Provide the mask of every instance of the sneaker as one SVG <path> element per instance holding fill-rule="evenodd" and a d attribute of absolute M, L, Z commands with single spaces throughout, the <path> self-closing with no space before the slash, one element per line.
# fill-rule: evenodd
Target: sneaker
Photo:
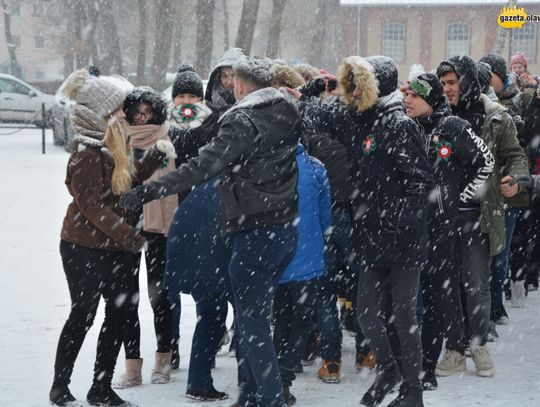
<path fill-rule="evenodd" d="M 444 355 L 441 361 L 437 365 L 435 371 L 436 376 L 444 377 L 449 376 L 455 373 L 462 372 L 466 372 L 466 359 L 464 355 L 457 351 L 451 350 L 446 350 Z"/>
<path fill-rule="evenodd" d="M 393 362 L 385 366 L 377 366 L 377 375 L 373 384 L 363 396 L 360 402 L 360 405 L 371 407 L 375 406 L 381 403 L 387 394 L 394 390 L 398 386 L 401 381 L 401 375 L 397 363 Z"/>
<path fill-rule="evenodd" d="M 68 386 L 59 386 L 57 387 L 52 387 L 50 391 L 49 396 L 50 404 L 54 406 L 58 406 L 67 407 L 76 406 L 80 405 L 75 398 L 71 393 Z"/>
<path fill-rule="evenodd" d="M 189 399 L 201 401 L 213 401 L 224 400 L 228 399 L 229 395 L 227 393 L 218 391 L 213 387 L 210 389 L 195 389 L 191 388 L 186 391 L 185 397 Z"/>
<path fill-rule="evenodd" d="M 399 395 L 392 402 L 388 404 L 388 407 L 423 407 L 423 392 L 421 384 L 413 384 L 405 382 L 400 386 Z"/>
<path fill-rule="evenodd" d="M 283 394 L 287 407 L 290 407 L 296 404 L 296 397 L 290 392 L 290 388 L 286 386 L 284 386 L 283 389 Z"/>
<path fill-rule="evenodd" d="M 511 306 L 515 308 L 524 308 L 525 306 L 526 299 L 525 282 L 522 280 L 518 281 L 512 282 L 511 289 Z"/>
<path fill-rule="evenodd" d="M 496 325 L 508 325 L 510 322 L 509 317 L 506 315 L 501 315 L 496 321 Z"/>
<path fill-rule="evenodd" d="M 496 330 L 496 324 L 494 321 L 490 321 L 489 323 L 487 335 L 486 340 L 489 342 L 495 342 L 498 340 L 499 336 L 499 335 Z"/>
<path fill-rule="evenodd" d="M 472 352 L 472 358 L 474 362 L 476 369 L 476 374 L 481 377 L 492 377 L 495 373 L 495 367 L 488 350 L 486 346 L 477 346 Z"/>
<path fill-rule="evenodd" d="M 99 385 L 93 384 L 89 391 L 87 395 L 87 401 L 90 405 L 94 406 L 107 407 L 111 406 L 118 407 L 134 407 L 134 405 L 127 401 L 125 401 L 118 396 L 109 385 Z"/>
<path fill-rule="evenodd" d="M 437 389 L 438 385 L 437 379 L 436 378 L 435 371 L 433 368 L 429 368 L 424 371 L 424 375 L 421 381 L 422 382 L 422 386 L 425 391 L 431 391 Z"/>
<path fill-rule="evenodd" d="M 376 364 L 376 357 L 374 352 L 372 351 L 368 351 L 370 352 L 366 355 L 365 355 L 359 352 L 356 353 L 355 368 L 359 371 L 366 368 L 371 369 L 375 368 Z"/>
<path fill-rule="evenodd" d="M 341 383 L 341 376 L 340 372 L 341 366 L 341 361 L 335 360 L 323 360 L 322 365 L 317 374 L 320 379 L 325 383 Z"/>

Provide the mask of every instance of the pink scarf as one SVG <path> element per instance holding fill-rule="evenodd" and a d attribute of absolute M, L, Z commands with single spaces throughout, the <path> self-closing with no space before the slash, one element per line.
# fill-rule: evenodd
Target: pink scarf
<path fill-rule="evenodd" d="M 161 199 L 150 202 L 143 205 L 143 228 L 145 231 L 167 235 L 171 223 L 176 209 L 178 205 L 178 199 L 176 194 Z M 132 146 L 137 149 L 147 151 L 153 147 L 158 140 L 165 140 L 170 141 L 168 134 L 169 126 L 168 122 L 161 125 L 150 125 L 130 126 L 129 130 Z M 148 179 L 144 181 L 145 184 L 157 179 L 175 170 L 175 163 L 173 159 L 169 159 L 166 166 L 155 171 Z"/>

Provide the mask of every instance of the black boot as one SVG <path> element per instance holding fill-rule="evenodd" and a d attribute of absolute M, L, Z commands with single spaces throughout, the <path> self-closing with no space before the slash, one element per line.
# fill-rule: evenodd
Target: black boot
<path fill-rule="evenodd" d="M 401 381 L 401 375 L 396 363 L 394 362 L 377 368 L 377 375 L 374 382 L 362 398 L 360 404 L 366 406 L 372 407 L 381 403 L 386 395 L 394 389 Z"/>
<path fill-rule="evenodd" d="M 133 407 L 132 404 L 120 398 L 113 390 L 110 385 L 102 384 L 96 384 L 94 383 L 90 389 L 87 395 L 87 400 L 90 405 L 95 406 Z"/>
<path fill-rule="evenodd" d="M 284 386 L 283 389 L 283 394 L 287 407 L 290 407 L 296 404 L 296 397 L 290 392 L 290 388 L 286 386 Z"/>
<path fill-rule="evenodd" d="M 405 382 L 400 386 L 399 394 L 398 397 L 389 404 L 388 407 L 424 407 L 422 393 L 422 385 L 418 383 L 413 384 Z"/>
<path fill-rule="evenodd" d="M 437 389 L 438 385 L 438 384 L 435 373 L 435 369 L 433 368 L 429 368 L 424 371 L 424 376 L 422 379 L 422 386 L 425 391 L 429 391 Z"/>
<path fill-rule="evenodd" d="M 59 406 L 71 406 L 69 405 L 76 401 L 75 397 L 71 393 L 68 386 L 60 386 L 56 387 L 52 387 L 49 395 L 49 399 L 52 405 Z"/>
<path fill-rule="evenodd" d="M 172 369 L 178 369 L 179 367 L 180 357 L 179 352 L 179 348 L 178 344 L 175 344 L 171 346 L 172 355 L 171 358 L 171 365 Z"/>

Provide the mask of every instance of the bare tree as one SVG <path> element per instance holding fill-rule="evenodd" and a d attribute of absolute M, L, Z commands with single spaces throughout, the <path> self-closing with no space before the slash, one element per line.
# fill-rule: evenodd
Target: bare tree
<path fill-rule="evenodd" d="M 223 10 L 223 16 L 224 38 L 224 51 L 226 51 L 230 48 L 229 43 L 229 20 L 228 7 L 227 0 L 222 0 Z"/>
<path fill-rule="evenodd" d="M 164 89 L 167 69 L 170 56 L 173 23 L 172 0 L 156 0 L 156 43 L 154 49 L 153 68 L 153 76 L 152 81 L 154 88 L 161 90 Z"/>
<path fill-rule="evenodd" d="M 215 5 L 215 0 L 198 0 L 196 16 L 198 22 L 197 26 L 196 49 L 195 70 L 204 78 L 208 76 L 210 68 L 213 43 L 213 25 Z"/>
<path fill-rule="evenodd" d="M 10 61 L 10 73 L 16 77 L 20 77 L 21 75 L 20 67 L 17 60 L 16 55 L 16 47 L 13 41 L 11 30 L 11 17 L 10 12 L 7 7 L 6 0 L 1 0 L 4 16 L 4 28 L 7 45 Z"/>
<path fill-rule="evenodd" d="M 310 44 L 308 55 L 308 62 L 316 66 L 320 64 L 323 53 L 326 30 L 326 26 L 325 21 L 327 14 L 328 8 L 328 4 L 326 0 L 318 0 L 318 6 L 315 12 L 315 20 L 312 40 Z"/>
<path fill-rule="evenodd" d="M 243 4 L 241 16 L 235 43 L 235 46 L 243 49 L 248 54 L 250 53 L 255 29 L 259 7 L 259 0 L 243 0 Z"/>
<path fill-rule="evenodd" d="M 136 80 L 138 85 L 143 84 L 145 80 L 146 54 L 146 27 L 147 23 L 146 2 L 145 0 L 138 0 L 139 21 L 138 42 L 137 70 L 137 76 Z"/>
<path fill-rule="evenodd" d="M 283 13 L 287 0 L 272 0 L 272 14 L 270 26 L 268 42 L 267 49 L 267 57 L 274 59 L 278 57 L 279 47 L 279 41 L 281 29 L 281 25 Z"/>

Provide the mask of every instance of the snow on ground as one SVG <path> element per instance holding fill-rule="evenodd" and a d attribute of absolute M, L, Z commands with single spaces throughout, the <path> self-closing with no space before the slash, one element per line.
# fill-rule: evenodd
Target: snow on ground
<path fill-rule="evenodd" d="M 68 314 L 70 301 L 58 250 L 60 228 L 69 197 L 64 184 L 65 168 L 68 156 L 61 148 L 52 145 L 52 133 L 47 133 L 47 153 L 41 155 L 41 134 L 39 130 L 27 129 L 15 134 L 4 135 L 12 130 L 0 128 L 0 172 L 2 179 L 0 198 L 0 352 L 0 407 L 39 407 L 48 405 L 48 392 L 51 384 L 56 343 L 62 326 Z M 425 406 L 450 407 L 486 406 L 493 407 L 540 407 L 540 322 L 538 318 L 540 307 L 540 293 L 532 292 L 525 309 L 509 309 L 511 325 L 498 327 L 501 338 L 498 343 L 489 345 L 498 370 L 495 378 L 482 378 L 475 376 L 471 359 L 467 360 L 469 371 L 463 375 L 440 379 L 438 391 L 425 393 Z M 172 374 L 173 382 L 167 385 L 150 385 L 149 380 L 153 363 L 155 341 L 145 279 L 141 278 L 141 302 L 140 309 L 144 384 L 138 388 L 118 391 L 120 395 L 142 407 L 191 406 L 198 404 L 184 398 L 191 337 L 195 322 L 193 302 L 189 296 L 182 297 L 183 313 L 181 323 L 181 367 Z M 298 406 L 357 406 L 361 396 L 373 380 L 373 375 L 357 373 L 354 368 L 354 340 L 345 334 L 342 384 L 324 385 L 316 377 L 317 363 L 301 373 L 291 389 L 298 399 Z M 85 341 L 75 368 L 71 388 L 76 397 L 84 399 L 91 382 L 97 335 L 102 319 L 101 312 Z M 236 368 L 234 359 L 220 353 L 214 375 L 217 389 L 229 392 L 231 399 L 225 402 L 199 403 L 205 406 L 230 406 L 236 395 Z M 123 371 L 123 350 L 117 368 L 117 375 Z M 386 398 L 384 406 L 392 399 Z"/>

